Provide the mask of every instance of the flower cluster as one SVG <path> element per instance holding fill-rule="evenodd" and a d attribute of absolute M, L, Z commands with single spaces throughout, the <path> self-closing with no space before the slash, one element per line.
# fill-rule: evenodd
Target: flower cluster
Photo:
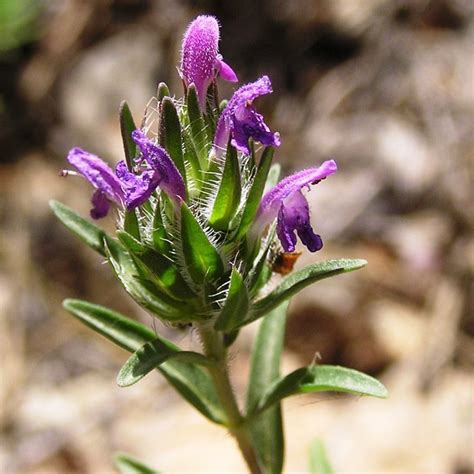
<path fill-rule="evenodd" d="M 272 183 L 269 174 L 272 150 L 280 146 L 280 135 L 270 129 L 256 109 L 255 100 L 273 92 L 269 76 L 264 76 L 237 89 L 228 102 L 218 105 L 216 84 L 219 77 L 235 82 L 237 77 L 232 68 L 224 62 L 218 50 L 219 27 L 215 17 L 199 16 L 190 24 L 183 38 L 180 72 L 185 89 L 185 101 L 178 101 L 170 96 L 167 87 L 163 84 L 159 105 L 160 115 L 156 139 L 149 138 L 144 130 L 128 126 L 124 140 L 130 142 L 127 161 L 119 161 L 114 171 L 100 158 L 79 148 L 73 148 L 68 155 L 68 162 L 96 188 L 92 198 L 91 218 L 97 219 L 105 217 L 112 201 L 129 217 L 134 216 L 134 231 L 130 229 L 129 218 L 119 220 L 120 232 L 130 234 L 150 251 L 163 255 L 187 286 L 189 295 L 200 295 L 199 314 L 214 313 L 203 301 L 203 293 L 209 292 L 209 285 L 216 291 L 230 276 L 232 269 L 238 268 L 247 283 L 251 294 L 256 294 L 266 279 L 256 274 L 265 267 L 271 269 L 271 255 L 280 248 L 287 253 L 295 252 L 298 237 L 311 253 L 320 250 L 323 244 L 321 237 L 312 228 L 308 203 L 303 191 L 334 173 L 337 169 L 335 161 L 326 161 L 318 167 L 309 168 Z M 196 273 L 199 262 L 189 256 L 204 253 L 214 256 L 203 263 L 203 274 Z M 127 248 L 140 269 L 151 264 L 143 261 L 143 251 L 135 256 L 136 248 Z M 182 215 L 191 216 L 194 235 L 186 241 L 185 231 L 189 226 Z M 162 280 L 158 286 L 166 295 L 177 296 Z M 259 161 L 256 150 L 258 144 L 265 149 Z M 198 247 L 200 233 L 206 245 Z M 152 273 L 158 271 L 151 265 Z"/>

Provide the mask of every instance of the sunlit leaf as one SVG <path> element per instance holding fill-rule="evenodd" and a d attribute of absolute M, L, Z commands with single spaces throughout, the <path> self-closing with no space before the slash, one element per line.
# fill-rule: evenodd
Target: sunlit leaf
<path fill-rule="evenodd" d="M 67 299 L 63 304 L 66 310 L 86 325 L 121 347 L 132 353 L 136 351 L 145 343 L 156 340 L 159 336 L 147 326 L 124 316 L 119 313 L 102 306 L 79 300 Z M 207 372 L 199 366 L 176 360 L 168 360 L 157 368 L 177 391 L 202 414 L 215 423 L 223 423 L 224 416 L 211 379 Z M 177 352 L 179 348 L 169 341 L 161 337 L 159 338 L 169 347 L 174 347 Z"/>
<path fill-rule="evenodd" d="M 118 375 L 117 380 L 118 385 L 122 387 L 133 385 L 154 369 L 157 368 L 165 362 L 172 359 L 178 361 L 201 365 L 212 365 L 211 360 L 199 353 L 188 351 L 182 351 L 176 348 L 174 344 L 170 343 L 162 338 L 158 338 L 153 341 L 146 343 L 142 346 L 133 354 L 122 367 Z"/>
<path fill-rule="evenodd" d="M 267 390 L 258 402 L 256 411 L 261 412 L 283 399 L 291 395 L 315 392 L 340 392 L 384 398 L 388 396 L 387 389 L 377 380 L 372 377 L 358 371 L 344 367 L 328 365 L 312 365 L 298 369 L 279 380 Z"/>

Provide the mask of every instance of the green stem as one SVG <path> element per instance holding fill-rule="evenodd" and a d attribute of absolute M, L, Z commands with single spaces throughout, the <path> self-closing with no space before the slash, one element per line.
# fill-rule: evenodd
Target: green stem
<path fill-rule="evenodd" d="M 205 354 L 216 362 L 216 364 L 208 368 L 216 389 L 217 394 L 227 417 L 227 427 L 236 440 L 249 469 L 252 474 L 263 474 L 254 448 L 251 443 L 249 430 L 239 409 L 230 381 L 227 362 L 227 350 L 223 343 L 222 337 L 221 333 L 216 332 L 213 328 L 203 324 L 199 326 L 199 330 Z"/>

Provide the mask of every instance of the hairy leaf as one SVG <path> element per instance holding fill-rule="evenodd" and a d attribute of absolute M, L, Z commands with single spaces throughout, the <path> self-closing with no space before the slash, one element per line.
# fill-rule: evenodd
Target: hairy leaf
<path fill-rule="evenodd" d="M 216 330 L 227 332 L 227 328 L 238 325 L 239 321 L 244 319 L 248 311 L 249 303 L 249 299 L 246 287 L 243 279 L 239 272 L 234 267 L 231 274 L 230 286 L 224 306 L 214 326 Z"/>
<path fill-rule="evenodd" d="M 365 374 L 352 369 L 338 366 L 324 365 L 312 365 L 298 369 L 279 380 L 268 389 L 258 402 L 256 412 L 260 413 L 286 397 L 297 394 L 301 394 L 313 392 L 325 392 L 329 391 L 350 393 L 360 395 L 364 395 L 382 398 L 386 398 L 388 395 L 387 389 L 377 380 Z"/>
<path fill-rule="evenodd" d="M 189 351 L 182 351 L 177 349 L 175 345 L 161 338 L 158 338 L 153 341 L 146 343 L 137 350 L 127 361 L 123 366 L 118 375 L 117 380 L 118 386 L 125 387 L 135 384 L 150 372 L 168 360 L 175 360 L 188 363 L 202 365 L 211 365 L 212 361 L 201 354 Z"/>
<path fill-rule="evenodd" d="M 149 327 L 102 306 L 79 300 L 67 299 L 63 304 L 66 310 L 86 325 L 121 347 L 132 353 L 136 351 L 144 344 L 160 338 L 169 347 L 180 349 L 167 340 L 156 335 Z M 189 363 L 176 360 L 170 360 L 158 366 L 158 369 L 178 392 L 201 413 L 215 423 L 223 424 L 224 416 L 211 379 L 207 372 L 200 367 Z"/>
<path fill-rule="evenodd" d="M 105 250 L 103 240 L 106 235 L 104 231 L 89 221 L 81 217 L 77 213 L 67 206 L 55 200 L 51 200 L 49 203 L 50 207 L 58 219 L 71 231 L 90 247 L 103 256 L 105 256 Z"/>

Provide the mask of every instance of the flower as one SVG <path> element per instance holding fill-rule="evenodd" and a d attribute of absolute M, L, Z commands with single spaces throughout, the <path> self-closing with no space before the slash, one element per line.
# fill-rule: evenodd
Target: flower
<path fill-rule="evenodd" d="M 186 31 L 183 39 L 182 48 L 182 55 L 180 72 L 183 80 L 186 86 L 194 83 L 198 96 L 201 109 L 205 113 L 206 98 L 207 90 L 210 84 L 218 74 L 224 79 L 231 82 L 235 82 L 238 80 L 236 75 L 232 68 L 222 60 L 222 56 L 218 53 L 219 31 L 219 24 L 214 16 L 201 15 L 191 22 Z"/>
<path fill-rule="evenodd" d="M 132 131 L 132 137 L 142 153 L 138 160 L 139 165 L 145 160 L 147 167 L 140 169 L 140 173 L 136 174 L 129 171 L 126 164 L 123 160 L 117 163 L 115 172 L 99 157 L 79 148 L 73 148 L 68 154 L 68 160 L 96 189 L 92 197 L 93 206 L 90 213 L 93 219 L 98 219 L 106 216 L 109 210 L 111 200 L 130 211 L 148 200 L 158 185 L 173 199 L 178 202 L 185 198 L 186 193 L 183 179 L 166 151 L 146 138 L 141 130 Z"/>
<path fill-rule="evenodd" d="M 302 242 L 311 252 L 321 250 L 323 244 L 320 236 L 314 233 L 310 221 L 308 202 L 300 190 L 305 187 L 317 183 L 338 170 L 335 160 L 324 161 L 321 166 L 309 168 L 293 174 L 285 178 L 264 195 L 258 209 L 254 225 L 254 229 L 259 232 L 277 217 L 277 234 L 285 252 L 295 252 L 296 240 L 295 230 Z"/>
<path fill-rule="evenodd" d="M 92 218 L 98 219 L 106 216 L 110 206 L 108 201 L 113 201 L 120 205 L 125 205 L 125 195 L 120 180 L 106 162 L 94 155 L 77 147 L 70 150 L 67 157 L 68 162 L 76 168 L 96 189 L 93 195 L 92 200 L 93 207 L 90 212 Z"/>
<path fill-rule="evenodd" d="M 137 160 L 138 164 L 144 161 L 149 165 L 149 167 L 160 175 L 160 179 L 158 183 L 161 189 L 171 198 L 177 203 L 186 199 L 186 189 L 184 181 L 178 169 L 165 149 L 149 140 L 141 130 L 136 130 L 132 133 L 132 137 L 141 152 L 141 156 Z"/>
<path fill-rule="evenodd" d="M 246 155 L 250 154 L 248 141 L 251 138 L 265 145 L 276 147 L 280 145 L 280 138 L 278 133 L 273 133 L 264 122 L 262 115 L 258 114 L 253 106 L 253 100 L 260 96 L 268 94 L 272 92 L 271 80 L 267 76 L 263 76 L 256 81 L 245 85 L 235 92 L 220 116 L 217 127 L 214 142 L 215 151 L 218 156 L 225 149 L 230 137 L 232 146 Z"/>

